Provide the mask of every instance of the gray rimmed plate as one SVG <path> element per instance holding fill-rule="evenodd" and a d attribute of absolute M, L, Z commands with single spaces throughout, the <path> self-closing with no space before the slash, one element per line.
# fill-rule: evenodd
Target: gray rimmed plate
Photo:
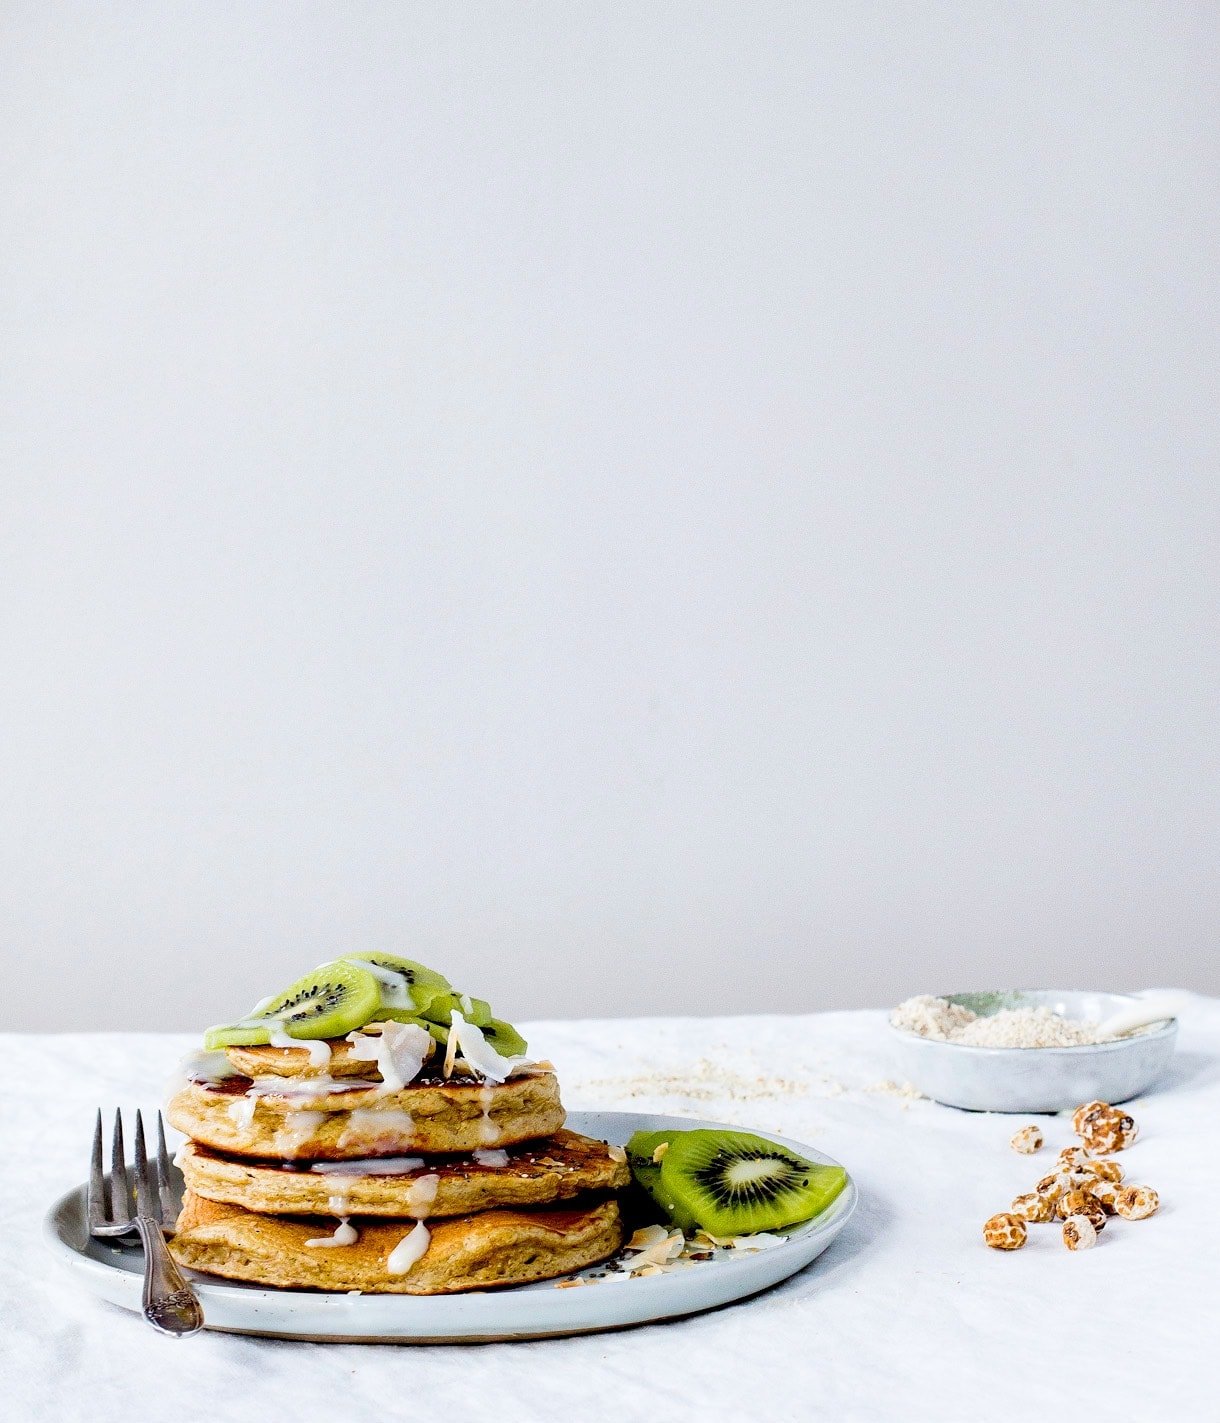
<path fill-rule="evenodd" d="M 921 1092 L 939 1102 L 964 1109 L 1001 1112 L 1050 1113 L 1073 1108 L 1094 1098 L 1116 1104 L 1133 1098 L 1152 1086 L 1170 1065 L 1177 1034 L 1177 1019 L 1169 1018 L 1129 1036 L 1094 1045 L 1054 1048 L 1001 1048 L 970 1046 L 927 1038 L 890 1026 L 899 1072 Z M 1012 990 L 940 995 L 985 1016 L 1010 1008 L 1045 1006 L 1067 1018 L 1100 1021 L 1141 1001 L 1133 995 L 1064 990 Z"/>
<path fill-rule="evenodd" d="M 265 1288 L 189 1272 L 204 1307 L 206 1328 L 220 1331 L 332 1342 L 454 1343 L 535 1339 L 614 1329 L 694 1314 L 751 1296 L 774 1285 L 805 1267 L 828 1247 L 850 1219 L 859 1195 L 850 1176 L 845 1190 L 818 1218 L 782 1232 L 787 1241 L 756 1252 L 724 1251 L 681 1270 L 650 1277 L 596 1279 L 584 1287 L 557 1289 L 553 1280 L 501 1290 L 429 1297 L 313 1292 Z M 85 1185 L 56 1201 L 44 1220 L 44 1234 L 50 1250 L 88 1292 L 127 1310 L 140 1311 L 142 1256 L 138 1249 L 118 1242 L 89 1240 L 85 1228 Z M 634 1131 L 698 1128 L 739 1129 L 708 1121 L 640 1113 L 580 1112 L 569 1115 L 567 1125 L 574 1130 L 624 1146 Z M 766 1133 L 760 1133 L 814 1161 L 833 1166 L 840 1163 L 808 1146 Z"/>

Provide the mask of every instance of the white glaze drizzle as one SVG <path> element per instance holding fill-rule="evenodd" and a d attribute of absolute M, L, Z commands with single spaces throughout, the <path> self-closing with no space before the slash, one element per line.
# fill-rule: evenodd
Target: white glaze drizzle
<path fill-rule="evenodd" d="M 386 1259 L 386 1272 L 395 1276 L 407 1273 L 425 1254 L 430 1243 L 430 1233 L 422 1221 L 417 1221 L 414 1227 L 399 1243 Z"/>
<path fill-rule="evenodd" d="M 507 1166 L 509 1159 L 507 1151 L 500 1149 L 478 1149 L 473 1152 L 473 1160 L 483 1167 L 500 1168 Z"/>
<path fill-rule="evenodd" d="M 297 1039 L 286 1032 L 280 1019 L 271 1032 L 268 1041 L 270 1046 L 283 1049 L 302 1049 L 307 1052 L 310 1065 L 314 1067 L 324 1067 L 330 1060 L 332 1053 L 330 1045 L 324 1040 Z"/>
<path fill-rule="evenodd" d="M 304 1242 L 307 1247 L 331 1248 L 349 1246 L 357 1242 L 359 1237 L 356 1228 L 351 1225 L 349 1219 L 345 1216 L 340 1219 L 332 1236 L 309 1239 Z"/>
<path fill-rule="evenodd" d="M 230 1103 L 227 1110 L 229 1116 L 237 1127 L 244 1132 L 248 1132 L 252 1125 L 257 1103 L 257 1098 L 249 1094 L 245 1094 Z"/>
<path fill-rule="evenodd" d="M 318 1111 L 295 1110 L 284 1114 L 283 1122 L 276 1134 L 275 1143 L 276 1154 L 292 1155 L 311 1138 L 325 1120 L 326 1114 Z"/>
<path fill-rule="evenodd" d="M 377 1093 L 382 1084 L 370 1078 L 344 1078 L 336 1079 L 327 1074 L 303 1077 L 288 1077 L 272 1074 L 261 1074 L 252 1080 L 246 1095 L 294 1097 L 319 1097 L 334 1093 L 347 1093 L 360 1091 Z"/>
<path fill-rule="evenodd" d="M 479 1099 L 482 1110 L 482 1115 L 479 1127 L 480 1140 L 486 1145 L 491 1146 L 501 1138 L 501 1131 L 491 1117 L 491 1108 L 495 1098 L 494 1086 L 486 1085 L 480 1089 Z"/>
<path fill-rule="evenodd" d="M 354 959 L 349 961 L 352 965 L 363 969 L 376 979 L 385 991 L 382 995 L 382 1005 L 388 1008 L 415 1011 L 415 1005 L 410 995 L 409 987 L 403 975 L 399 972 L 365 959 Z"/>
<path fill-rule="evenodd" d="M 410 1113 L 401 1108 L 356 1108 L 348 1116 L 348 1123 L 338 1141 L 338 1147 L 343 1148 L 356 1143 L 396 1145 L 400 1147 L 411 1145 L 414 1138 L 414 1122 Z"/>
<path fill-rule="evenodd" d="M 185 1055 L 177 1069 L 177 1074 L 184 1084 L 191 1081 L 221 1081 L 241 1074 L 232 1066 L 224 1050 L 205 1050 L 201 1049 Z"/>
<path fill-rule="evenodd" d="M 440 1180 L 439 1174 L 432 1173 L 419 1177 L 407 1190 L 406 1213 L 412 1216 L 427 1216 L 437 1196 Z"/>
<path fill-rule="evenodd" d="M 423 1167 L 424 1159 L 420 1157 L 398 1156 L 396 1157 L 351 1159 L 335 1162 L 315 1162 L 309 1167 L 312 1172 L 340 1177 L 368 1175 L 385 1176 L 408 1175 Z"/>

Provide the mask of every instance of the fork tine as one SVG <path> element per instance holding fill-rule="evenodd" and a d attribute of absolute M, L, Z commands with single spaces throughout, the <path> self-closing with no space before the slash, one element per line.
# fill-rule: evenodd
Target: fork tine
<path fill-rule="evenodd" d="M 130 1193 L 125 1156 L 122 1116 L 120 1110 L 116 1110 L 112 1140 L 110 1189 L 110 1219 L 115 1222 L 131 1220 L 132 1215 Z"/>
<path fill-rule="evenodd" d="M 87 1211 L 88 1223 L 91 1230 L 107 1222 L 107 1208 L 103 1159 L 103 1126 L 101 1109 L 97 1114 L 92 1147 L 91 1162 L 87 1194 Z"/>
<path fill-rule="evenodd" d="M 162 1112 L 157 1112 L 157 1169 L 163 1222 L 172 1225 L 176 1221 L 179 1211 L 179 1207 L 171 1176 L 171 1167 L 166 1144 Z"/>
<path fill-rule="evenodd" d="M 149 1177 L 149 1165 L 141 1110 L 137 1110 L 135 1120 L 134 1169 L 135 1173 L 136 1201 L 137 1213 L 151 1217 L 154 1221 L 160 1219 L 160 1205 L 152 1189 Z"/>

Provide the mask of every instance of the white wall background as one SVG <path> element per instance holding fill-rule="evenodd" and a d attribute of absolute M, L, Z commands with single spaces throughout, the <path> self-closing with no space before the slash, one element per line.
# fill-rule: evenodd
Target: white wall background
<path fill-rule="evenodd" d="M 0 926 L 6 1026 L 190 1028 L 228 1016 L 342 947 L 385 946 L 434 960 L 511 1016 L 743 1011 L 885 1003 L 915 991 L 1024 982 L 1117 986 L 1172 982 L 1218 991 L 1220 461 L 1217 302 L 1220 10 L 1210 3 L 345 3 L 9 4 L 0 13 Z"/>

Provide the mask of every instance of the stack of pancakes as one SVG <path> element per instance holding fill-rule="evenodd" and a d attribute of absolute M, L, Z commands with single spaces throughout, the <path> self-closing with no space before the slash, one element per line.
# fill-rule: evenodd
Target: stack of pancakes
<path fill-rule="evenodd" d="M 168 1120 L 189 1138 L 178 1158 L 188 1190 L 170 1249 L 181 1264 L 208 1273 L 272 1286 L 431 1295 L 553 1278 L 604 1259 L 618 1250 L 624 1234 L 615 1193 L 631 1178 L 622 1150 L 563 1129 L 565 1117 L 553 1068 L 543 1062 L 519 1067 L 504 1082 L 484 1081 L 460 1063 L 448 1077 L 434 1058 L 405 1087 L 387 1081 L 367 1057 L 357 1057 L 347 1041 L 335 1041 L 325 1063 L 307 1047 L 233 1047 L 195 1060 L 168 1104 Z"/>

